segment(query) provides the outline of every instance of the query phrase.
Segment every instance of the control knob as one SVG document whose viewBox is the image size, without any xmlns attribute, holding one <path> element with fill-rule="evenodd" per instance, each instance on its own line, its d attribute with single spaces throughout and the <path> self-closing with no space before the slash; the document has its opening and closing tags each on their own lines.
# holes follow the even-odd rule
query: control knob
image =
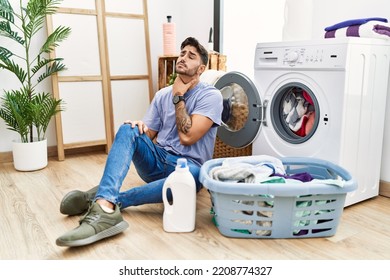
<svg viewBox="0 0 390 280">
<path fill-rule="evenodd" d="M 298 52 L 294 51 L 290 51 L 292 52 L 288 52 L 286 55 L 286 61 L 289 62 L 295 62 L 299 59 L 299 55 Z"/>
</svg>

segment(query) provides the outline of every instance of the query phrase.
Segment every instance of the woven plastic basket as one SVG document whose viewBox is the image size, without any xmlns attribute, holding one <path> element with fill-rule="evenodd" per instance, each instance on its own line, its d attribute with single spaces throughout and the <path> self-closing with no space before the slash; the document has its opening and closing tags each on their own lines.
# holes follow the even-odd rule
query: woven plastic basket
<svg viewBox="0 0 390 280">
<path fill-rule="evenodd" d="M 285 167 L 286 172 L 291 175 L 306 172 L 316 179 L 342 179 L 345 186 L 341 187 L 322 182 L 290 183 L 274 183 L 258 184 L 225 182 L 214 180 L 208 174 L 213 168 L 221 165 L 225 158 L 212 159 L 208 161 L 201 167 L 200 180 L 204 187 L 208 189 L 211 196 L 213 219 L 221 234 L 229 237 L 248 238 L 302 238 L 331 236 L 335 234 L 342 214 L 347 193 L 356 190 L 357 184 L 346 170 L 339 166 L 327 161 L 310 158 L 291 158 L 287 157 L 281 159 Z M 238 157 L 244 162 L 254 163 L 254 157 Z"/>
</svg>

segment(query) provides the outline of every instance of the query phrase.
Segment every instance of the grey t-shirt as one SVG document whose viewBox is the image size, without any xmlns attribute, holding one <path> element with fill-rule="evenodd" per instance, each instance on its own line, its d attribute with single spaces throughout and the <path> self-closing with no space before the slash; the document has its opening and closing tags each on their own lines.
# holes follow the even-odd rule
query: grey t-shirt
<svg viewBox="0 0 390 280">
<path fill-rule="evenodd" d="M 177 130 L 176 121 L 175 106 L 172 101 L 172 86 L 164 88 L 158 91 L 153 99 L 149 108 L 143 120 L 148 127 L 153 130 L 158 132 L 157 139 L 157 144 L 166 150 L 192 159 L 196 163 L 200 165 L 212 158 L 217 130 L 217 128 L 221 123 L 221 116 L 223 108 L 222 101 L 222 96 L 219 90 L 212 86 L 202 82 L 200 82 L 192 89 L 187 92 L 184 96 L 187 111 L 189 115 L 199 114 L 211 119 L 214 123 L 210 130 L 197 142 L 190 146 L 181 146 Z"/>
</svg>

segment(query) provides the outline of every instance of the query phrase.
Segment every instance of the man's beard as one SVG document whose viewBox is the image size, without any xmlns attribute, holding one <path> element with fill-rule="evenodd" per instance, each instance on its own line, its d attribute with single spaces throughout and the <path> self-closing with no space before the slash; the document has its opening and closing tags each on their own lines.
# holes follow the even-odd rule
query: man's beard
<svg viewBox="0 0 390 280">
<path fill-rule="evenodd" d="M 185 75 L 191 77 L 195 76 L 199 68 L 199 66 L 193 69 L 181 69 L 176 67 L 176 73 L 178 74 Z"/>
</svg>

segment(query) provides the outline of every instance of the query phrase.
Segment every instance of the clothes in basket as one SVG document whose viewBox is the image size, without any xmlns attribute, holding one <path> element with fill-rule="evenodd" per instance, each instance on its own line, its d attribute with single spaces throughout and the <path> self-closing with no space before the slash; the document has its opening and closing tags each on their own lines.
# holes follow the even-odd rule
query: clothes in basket
<svg viewBox="0 0 390 280">
<path fill-rule="evenodd" d="M 207 162 L 201 167 L 200 180 L 211 194 L 213 221 L 223 235 L 246 238 L 290 238 L 322 236 L 329 236 L 335 233 L 344 204 L 346 193 L 356 189 L 356 184 L 349 173 L 340 167 L 329 162 L 310 158 L 277 158 L 265 155 L 221 159 L 214 159 Z"/>
<path fill-rule="evenodd" d="M 282 161 L 278 158 L 266 155 L 259 155 L 257 156 L 251 156 L 251 163 L 243 161 L 241 157 L 237 158 L 227 158 L 223 160 L 221 165 L 212 168 L 209 174 L 212 179 L 225 182 L 248 183 L 260 184 L 263 183 L 292 183 L 315 182 L 334 185 L 341 187 L 345 184 L 343 178 L 331 179 L 315 179 L 310 173 L 306 172 L 291 174 L 287 174 Z"/>
</svg>

